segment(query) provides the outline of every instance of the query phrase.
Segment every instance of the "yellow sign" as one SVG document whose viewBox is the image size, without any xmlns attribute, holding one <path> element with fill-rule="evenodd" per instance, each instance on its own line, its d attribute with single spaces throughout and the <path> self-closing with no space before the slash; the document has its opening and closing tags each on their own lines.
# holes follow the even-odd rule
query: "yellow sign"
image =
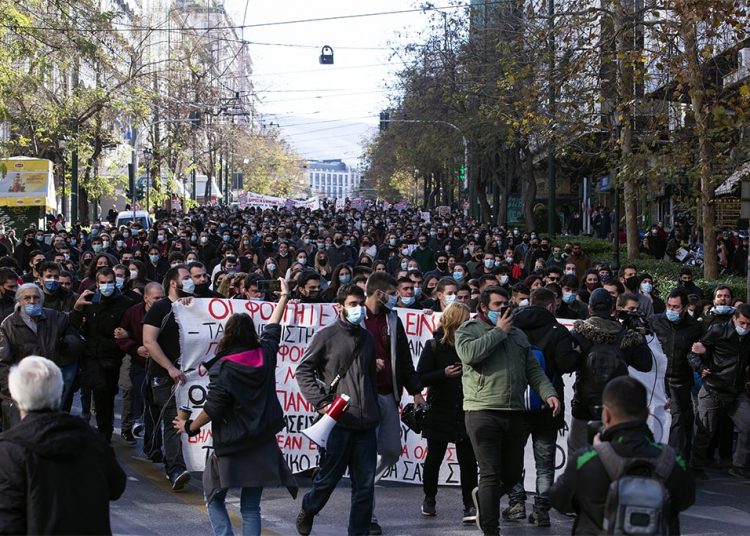
<svg viewBox="0 0 750 536">
<path fill-rule="evenodd" d="M 52 162 L 48 160 L 25 158 L 13 158 L 5 160 L 0 160 L 0 206 L 46 206 L 54 209 L 55 203 L 55 197 L 52 170 Z"/>
</svg>

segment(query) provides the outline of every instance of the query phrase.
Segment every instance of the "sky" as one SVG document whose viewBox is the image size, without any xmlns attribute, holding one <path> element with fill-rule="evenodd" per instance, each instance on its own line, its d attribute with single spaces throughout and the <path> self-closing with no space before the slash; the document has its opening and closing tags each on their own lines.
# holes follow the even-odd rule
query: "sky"
<svg viewBox="0 0 750 536">
<path fill-rule="evenodd" d="M 248 42 L 253 66 L 253 81 L 257 97 L 256 106 L 264 123 L 278 125 L 282 135 L 304 159 L 342 159 L 354 165 L 363 152 L 364 142 L 377 131 L 379 113 L 388 103 L 385 85 L 404 64 L 391 52 L 394 45 L 420 41 L 419 34 L 427 27 L 429 14 L 417 12 L 245 28 L 241 37 Z M 340 0 L 226 0 L 225 7 L 236 25 L 253 25 L 273 22 L 408 10 L 417 7 L 411 0 L 348 1 Z M 331 46 L 334 54 L 334 65 L 320 65 L 319 58 L 323 45 Z"/>
</svg>

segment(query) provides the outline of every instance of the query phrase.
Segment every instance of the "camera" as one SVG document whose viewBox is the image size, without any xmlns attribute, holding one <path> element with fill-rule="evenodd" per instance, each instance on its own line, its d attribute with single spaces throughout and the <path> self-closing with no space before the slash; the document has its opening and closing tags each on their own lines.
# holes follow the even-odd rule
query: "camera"
<svg viewBox="0 0 750 536">
<path fill-rule="evenodd" d="M 646 315 L 640 312 L 620 311 L 618 313 L 618 318 L 624 327 L 637 332 L 645 336 L 651 333 L 650 328 L 646 320 Z"/>
<path fill-rule="evenodd" d="M 596 435 L 604 431 L 603 422 L 601 419 L 601 415 L 603 407 L 601 405 L 597 405 L 592 407 L 591 412 L 597 418 L 590 420 L 586 423 L 587 433 L 587 438 L 588 444 L 593 445 L 593 442 Z"/>
</svg>

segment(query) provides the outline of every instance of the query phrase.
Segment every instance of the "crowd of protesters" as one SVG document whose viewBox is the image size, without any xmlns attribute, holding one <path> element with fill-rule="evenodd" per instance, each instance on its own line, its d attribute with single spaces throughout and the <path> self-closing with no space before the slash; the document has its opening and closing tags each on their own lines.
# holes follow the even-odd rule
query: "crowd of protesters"
<svg viewBox="0 0 750 536">
<path fill-rule="evenodd" d="M 551 238 L 534 232 L 480 223 L 458 212 L 426 214 L 413 207 L 386 208 L 372 203 L 354 210 L 349 204 L 342 210 L 329 203 L 320 209 L 198 207 L 187 213 L 161 212 L 152 225 L 115 225 L 116 213 L 86 229 L 77 224 L 68 229 L 59 217 L 47 229 L 1 230 L 0 273 L 0 393 L 4 431 L 18 425 L 21 415 L 8 388 L 9 370 L 29 354 L 49 357 L 62 371 L 61 409 L 68 412 L 78 395 L 84 421 L 92 420 L 104 441 L 111 442 L 115 431 L 115 396 L 123 394 L 120 440 L 140 447 L 144 458 L 163 464 L 174 491 L 181 491 L 190 478 L 182 454 L 179 433 L 197 434 L 201 426 L 221 415 L 224 398 L 211 405 L 193 424 L 177 417 L 173 386 L 186 378 L 180 368 L 179 328 L 171 312 L 172 303 L 186 297 L 338 304 L 339 321 L 315 334 L 296 374 L 303 395 L 321 411 L 331 402 L 320 385 L 354 354 L 350 381 L 360 397 L 358 417 L 345 421 L 302 504 L 296 527 L 306 535 L 347 467 L 354 480 L 349 534 L 380 534 L 381 528 L 374 514 L 374 484 L 401 454 L 399 408 L 402 390 L 434 408 L 424 430 L 429 452 L 425 462 L 423 516 L 435 516 L 438 470 L 449 442 L 456 445 L 461 472 L 464 523 L 476 523 L 485 534 L 497 534 L 500 519 L 549 526 L 556 432 L 565 425 L 562 404 L 572 404 L 569 443 L 571 461 L 587 454 L 586 422 L 600 417 L 604 382 L 592 372 L 591 358 L 605 346 L 616 363 L 605 379 L 627 374 L 627 366 L 648 372 L 653 358 L 643 334 L 654 333 L 669 362 L 664 385 L 673 419 L 668 443 L 677 450 L 683 472 L 688 463 L 694 475 L 705 479 L 704 467 L 717 466 L 741 478 L 750 477 L 750 403 L 746 389 L 750 351 L 750 307 L 721 285 L 708 296 L 694 283 L 691 268 L 683 268 L 676 289 L 657 288 L 654 276 L 629 263 L 616 270 L 590 256 L 573 236 Z M 414 366 L 400 319 L 394 312 L 400 308 L 442 313 L 438 332 Z M 532 510 L 527 517 L 522 452 L 529 437 L 534 444 L 537 480 Z M 657 225 L 642 240 L 655 258 L 668 258 L 682 238 L 676 229 L 668 239 Z M 274 344 L 240 337 L 224 344 L 222 355 L 237 356 L 261 345 L 267 352 Z M 747 249 L 747 237 L 726 236 L 727 260 L 733 267 Z M 227 523 L 223 493 L 213 481 L 213 526 Z M 541 396 L 541 405 L 532 416 L 522 402 L 527 383 Z M 247 492 L 254 526 L 260 531 L 259 491 Z M 564 401 L 562 374 L 575 372 L 574 400 Z M 544 368 L 530 354 L 530 343 L 545 353 Z M 513 369 L 495 364 L 506 355 L 518 356 Z M 499 496 L 509 493 L 511 506 L 499 513 Z M 595 225 L 597 234 L 607 234 L 603 213 Z M 269 290 L 268 282 L 280 280 L 282 292 Z M 557 320 L 574 322 L 570 331 Z"/>
</svg>

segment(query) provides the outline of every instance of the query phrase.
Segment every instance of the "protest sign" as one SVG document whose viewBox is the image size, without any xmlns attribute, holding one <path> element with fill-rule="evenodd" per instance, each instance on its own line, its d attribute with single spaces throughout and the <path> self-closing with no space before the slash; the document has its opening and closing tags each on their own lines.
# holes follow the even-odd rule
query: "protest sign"
<svg viewBox="0 0 750 536">
<path fill-rule="evenodd" d="M 286 428 L 276 435 L 288 463 L 294 472 L 304 471 L 317 466 L 318 454 L 317 447 L 300 432 L 315 421 L 314 409 L 303 398 L 296 383 L 295 370 L 315 332 L 337 319 L 335 304 L 289 304 L 281 322 L 283 327 L 277 360 L 276 375 L 277 391 L 286 422 Z M 198 411 L 205 402 L 208 383 L 207 371 L 202 364 L 212 358 L 226 322 L 233 313 L 249 313 L 261 334 L 275 307 L 274 303 L 207 298 L 192 300 L 190 305 L 174 304 L 174 312 L 179 325 L 182 354 L 182 368 L 189 380 L 176 391 L 177 405 L 187 404 Z M 656 339 L 652 337 L 649 342 L 654 354 L 655 368 L 649 373 L 630 372 L 647 386 L 653 416 L 651 422 L 657 441 L 666 441 L 669 428 L 669 415 L 663 408 L 665 398 L 663 377 L 666 361 Z M 401 424 L 403 450 L 401 458 L 383 477 L 388 480 L 421 484 L 423 465 L 427 449 L 422 437 Z M 440 313 L 425 314 L 420 310 L 397 309 L 406 333 L 415 367 L 423 349 L 439 322 Z M 210 426 L 206 426 L 199 435 L 192 438 L 183 437 L 185 460 L 190 470 L 201 471 L 211 444 Z M 454 445 L 449 445 L 440 473 L 440 484 L 459 484 L 459 468 Z M 562 470 L 567 460 L 567 429 L 559 432 L 556 459 L 557 470 Z M 527 489 L 533 489 L 535 476 L 532 449 L 528 444 L 525 459 Z M 570 401 L 573 395 L 573 375 L 565 375 L 566 422 L 570 422 Z M 411 396 L 405 395 L 401 402 L 402 406 L 411 401 Z M 561 321 L 566 327 L 572 328 L 572 321 Z"/>
</svg>

